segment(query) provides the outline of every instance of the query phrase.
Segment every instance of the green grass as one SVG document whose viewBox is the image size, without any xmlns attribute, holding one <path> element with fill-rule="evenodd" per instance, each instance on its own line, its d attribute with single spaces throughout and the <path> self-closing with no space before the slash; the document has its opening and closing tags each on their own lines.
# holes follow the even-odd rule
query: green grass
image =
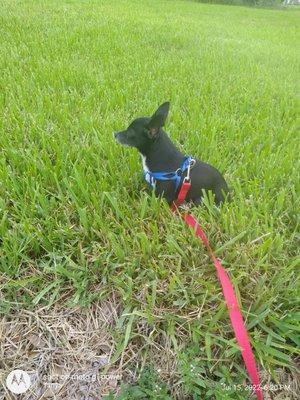
<svg viewBox="0 0 300 400">
<path fill-rule="evenodd" d="M 178 356 L 178 375 L 185 392 L 195 398 L 226 398 L 219 385 L 245 382 L 246 377 L 213 267 L 204 249 L 179 219 L 173 217 L 165 203 L 150 195 L 142 179 L 140 160 L 136 152 L 117 145 L 112 138 L 112 131 L 123 129 L 136 116 L 149 115 L 164 101 L 171 100 L 171 113 L 166 130 L 184 151 L 214 165 L 224 173 L 233 193 L 233 201 L 218 210 L 212 206 L 194 211 L 231 276 L 240 299 L 258 363 L 276 379 L 276 368 L 282 367 L 293 370 L 299 346 L 299 298 L 297 246 L 297 218 L 299 214 L 299 138 L 297 130 L 297 91 L 299 87 L 299 10 L 267 10 L 211 5 L 180 1 L 1 1 L 0 48 L 1 84 L 0 189 L 1 282 L 0 309 L 3 313 L 61 302 L 68 306 L 78 305 L 87 306 L 114 293 L 122 299 L 124 313 L 116 333 L 119 344 L 116 360 L 131 342 L 147 349 L 162 334 L 172 341 L 172 349 Z M 138 322 L 144 319 L 151 328 L 151 338 L 138 335 Z M 196 364 L 197 374 L 188 369 L 191 359 Z M 234 393 L 232 398 L 246 399 L 245 393 Z M 151 365 L 151 357 L 145 354 L 146 363 Z"/>
</svg>

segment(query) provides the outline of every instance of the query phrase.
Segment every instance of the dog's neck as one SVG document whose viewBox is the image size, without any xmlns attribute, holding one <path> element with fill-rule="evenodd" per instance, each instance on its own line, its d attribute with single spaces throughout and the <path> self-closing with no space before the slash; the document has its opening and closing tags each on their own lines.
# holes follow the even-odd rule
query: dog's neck
<svg viewBox="0 0 300 400">
<path fill-rule="evenodd" d="M 162 171 L 173 171 L 180 167 L 183 160 L 184 156 L 176 147 L 165 132 L 161 130 L 157 138 L 153 143 L 145 152 L 141 153 L 143 164 L 144 171 L 149 171 L 153 172 Z"/>
</svg>

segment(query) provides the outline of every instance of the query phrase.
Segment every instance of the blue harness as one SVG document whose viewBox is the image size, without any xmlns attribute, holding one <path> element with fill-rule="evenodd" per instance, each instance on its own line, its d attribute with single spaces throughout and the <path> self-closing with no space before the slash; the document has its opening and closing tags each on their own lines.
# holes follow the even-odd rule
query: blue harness
<svg viewBox="0 0 300 400">
<path fill-rule="evenodd" d="M 184 159 L 182 166 L 175 171 L 173 172 L 153 172 L 144 170 L 144 177 L 146 181 L 152 188 L 155 186 L 155 182 L 158 180 L 163 181 L 170 181 L 170 180 L 175 182 L 175 191 L 177 191 L 179 187 L 181 181 L 182 175 L 188 168 L 193 162 L 195 160 L 190 156 L 186 156 Z"/>
</svg>

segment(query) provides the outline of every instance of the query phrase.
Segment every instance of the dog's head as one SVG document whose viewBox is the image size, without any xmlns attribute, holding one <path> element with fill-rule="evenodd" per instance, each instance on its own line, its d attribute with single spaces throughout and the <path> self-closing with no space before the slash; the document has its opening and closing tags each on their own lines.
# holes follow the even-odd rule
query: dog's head
<svg viewBox="0 0 300 400">
<path fill-rule="evenodd" d="M 114 134 L 116 140 L 121 144 L 137 148 L 141 153 L 145 153 L 152 144 L 159 136 L 161 129 L 164 125 L 168 115 L 170 103 L 169 102 L 165 102 L 158 108 L 151 118 L 143 117 L 135 119 L 129 126 L 126 130 L 119 132 Z"/>
</svg>

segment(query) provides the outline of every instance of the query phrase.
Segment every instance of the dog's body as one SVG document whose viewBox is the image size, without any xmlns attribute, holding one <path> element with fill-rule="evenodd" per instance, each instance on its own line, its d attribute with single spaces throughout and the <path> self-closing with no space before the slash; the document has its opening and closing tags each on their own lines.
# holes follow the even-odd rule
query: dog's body
<svg viewBox="0 0 300 400">
<path fill-rule="evenodd" d="M 133 121 L 131 125 L 124 131 L 115 134 L 115 138 L 122 144 L 137 148 L 142 157 L 144 172 L 150 171 L 151 173 L 164 171 L 165 172 L 173 172 L 179 170 L 185 159 L 185 155 L 179 151 L 162 128 L 164 126 L 169 110 L 169 103 L 162 104 L 151 118 L 139 118 Z M 203 191 L 212 191 L 215 197 L 216 204 L 219 205 L 224 199 L 229 190 L 225 180 L 219 171 L 210 165 L 196 159 L 194 164 L 190 172 L 191 186 L 185 201 L 190 201 L 197 205 L 201 204 L 201 200 L 203 195 Z M 163 196 L 170 205 L 177 197 L 177 192 L 174 180 L 155 180 L 155 194 L 158 196 Z M 181 184 L 186 174 L 186 173 L 183 173 L 181 177 Z"/>
</svg>

